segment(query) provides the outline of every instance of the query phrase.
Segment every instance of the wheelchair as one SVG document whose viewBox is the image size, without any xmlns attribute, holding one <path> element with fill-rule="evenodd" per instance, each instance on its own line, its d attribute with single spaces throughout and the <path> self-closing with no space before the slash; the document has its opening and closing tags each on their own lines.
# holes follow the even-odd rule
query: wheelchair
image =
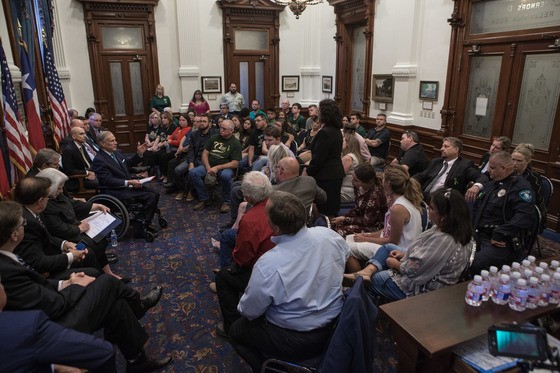
<svg viewBox="0 0 560 373">
<path fill-rule="evenodd" d="M 142 204 L 134 201 L 133 199 L 122 201 L 111 195 L 107 194 L 98 194 L 89 199 L 89 202 L 102 204 L 110 208 L 112 214 L 120 218 L 122 222 L 115 230 L 118 240 L 125 236 L 128 232 L 131 222 L 138 220 L 137 215 L 145 208 Z M 162 215 L 161 211 L 158 207 L 155 212 L 157 216 L 158 222 L 161 228 L 164 228 L 168 226 L 168 222 Z M 144 234 L 146 242 L 153 242 L 157 234 L 150 230 L 144 227 Z"/>
</svg>

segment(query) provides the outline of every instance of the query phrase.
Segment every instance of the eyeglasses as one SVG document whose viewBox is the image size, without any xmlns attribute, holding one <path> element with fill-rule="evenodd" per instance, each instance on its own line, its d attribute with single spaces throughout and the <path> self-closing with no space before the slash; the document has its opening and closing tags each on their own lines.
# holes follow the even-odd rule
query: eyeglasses
<svg viewBox="0 0 560 373">
<path fill-rule="evenodd" d="M 21 224 L 14 229 L 13 232 L 14 232 L 21 228 L 26 226 L 27 225 L 27 221 L 24 217 L 23 220 L 22 224 Z"/>
</svg>

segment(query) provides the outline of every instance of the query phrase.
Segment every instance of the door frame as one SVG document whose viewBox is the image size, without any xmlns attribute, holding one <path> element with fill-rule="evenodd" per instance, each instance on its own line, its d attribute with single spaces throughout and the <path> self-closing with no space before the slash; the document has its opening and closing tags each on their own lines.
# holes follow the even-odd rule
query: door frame
<svg viewBox="0 0 560 373">
<path fill-rule="evenodd" d="M 228 91 L 230 83 L 240 84 L 233 80 L 238 74 L 234 72 L 237 67 L 233 60 L 236 55 L 234 39 L 235 33 L 235 29 L 244 29 L 269 28 L 269 54 L 260 52 L 254 55 L 259 55 L 263 54 L 267 60 L 269 73 L 265 72 L 265 94 L 268 92 L 268 97 L 264 96 L 267 106 L 277 106 L 280 98 L 279 65 L 279 44 L 280 40 L 279 33 L 280 24 L 279 19 L 279 13 L 283 11 L 285 7 L 276 4 L 268 0 L 239 0 L 234 2 L 230 0 L 218 0 L 217 3 L 222 10 L 223 34 L 224 64 L 224 92 Z M 250 107 L 250 101 L 253 97 L 245 97 L 246 105 Z M 252 55 L 250 51 L 245 51 L 247 55 Z"/>
</svg>

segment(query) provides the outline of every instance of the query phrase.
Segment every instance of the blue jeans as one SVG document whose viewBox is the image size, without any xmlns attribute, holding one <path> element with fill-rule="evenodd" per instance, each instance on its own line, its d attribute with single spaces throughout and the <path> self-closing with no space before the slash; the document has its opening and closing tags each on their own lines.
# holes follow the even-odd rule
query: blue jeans
<svg viewBox="0 0 560 373">
<path fill-rule="evenodd" d="M 392 279 L 388 270 L 384 270 L 374 274 L 371 279 L 371 285 L 369 289 L 369 295 L 374 297 L 381 296 L 393 300 L 398 300 L 406 298 L 406 294 L 398 287 Z"/>
<path fill-rule="evenodd" d="M 262 168 L 266 166 L 268 162 L 268 157 L 264 156 L 260 156 L 262 157 L 260 158 L 254 162 L 253 163 L 252 170 L 255 171 L 259 171 L 259 173 L 262 169 Z"/>
<path fill-rule="evenodd" d="M 373 257 L 369 260 L 367 264 L 372 264 L 376 267 L 378 271 L 386 270 L 389 269 L 386 262 L 389 257 L 392 250 L 398 250 L 404 252 L 405 250 L 394 244 L 386 244 L 379 247 L 379 248 Z"/>
<path fill-rule="evenodd" d="M 219 252 L 220 258 L 220 268 L 224 268 L 229 266 L 233 264 L 233 259 L 232 254 L 236 244 L 237 229 L 227 229 L 221 233 L 220 242 L 220 248 Z"/>
<path fill-rule="evenodd" d="M 206 169 L 203 165 L 193 168 L 189 173 L 188 179 L 195 191 L 198 197 L 199 201 L 205 201 L 209 200 L 209 196 L 204 183 L 204 179 L 207 173 Z M 219 171 L 217 175 L 219 181 L 221 185 L 222 193 L 222 197 L 223 203 L 229 203 L 230 199 L 230 193 L 232 181 L 234 174 L 233 169 L 224 169 Z"/>
</svg>

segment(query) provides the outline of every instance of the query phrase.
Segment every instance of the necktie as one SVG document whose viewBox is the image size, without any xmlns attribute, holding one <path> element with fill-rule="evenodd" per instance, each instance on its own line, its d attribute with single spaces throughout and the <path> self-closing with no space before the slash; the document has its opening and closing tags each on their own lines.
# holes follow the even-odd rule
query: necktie
<svg viewBox="0 0 560 373">
<path fill-rule="evenodd" d="M 436 176 L 429 184 L 424 190 L 426 191 L 424 192 L 431 192 L 431 190 L 440 178 L 445 172 L 447 170 L 448 164 L 447 162 L 444 162 L 442 167 L 440 171 Z"/>
<path fill-rule="evenodd" d="M 42 227 L 45 227 L 45 225 L 42 221 L 39 215 L 37 215 L 36 218 L 38 222 L 39 222 Z"/>
<path fill-rule="evenodd" d="M 84 146 L 81 146 L 79 149 L 83 159 L 86 165 L 86 169 L 90 169 L 90 161 L 89 163 L 88 157 L 85 153 L 84 148 Z"/>
<path fill-rule="evenodd" d="M 92 159 L 96 156 L 97 152 L 87 141 L 83 143 L 84 148 L 85 146 L 86 151 L 91 157 Z"/>
</svg>

